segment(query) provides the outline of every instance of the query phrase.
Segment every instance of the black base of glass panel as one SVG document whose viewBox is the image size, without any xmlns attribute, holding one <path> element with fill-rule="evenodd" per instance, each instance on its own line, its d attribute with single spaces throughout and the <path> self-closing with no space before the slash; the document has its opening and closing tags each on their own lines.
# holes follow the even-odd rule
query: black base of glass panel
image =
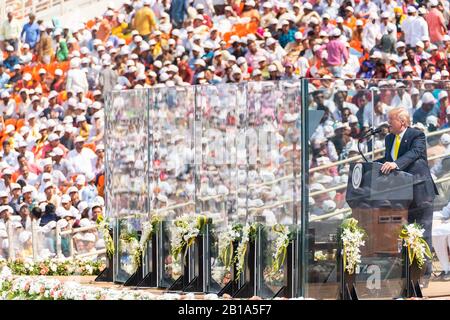
<svg viewBox="0 0 450 320">
<path fill-rule="evenodd" d="M 107 267 L 95 278 L 95 282 L 112 282 L 113 280 L 113 268 L 111 267 Z"/>
<path fill-rule="evenodd" d="M 177 279 L 168 289 L 168 291 L 183 291 L 184 287 L 184 277 L 183 275 L 178 278 Z"/>
<path fill-rule="evenodd" d="M 142 274 L 143 274 L 142 266 L 139 266 L 133 275 L 131 275 L 129 279 L 124 283 L 124 286 L 137 286 L 139 282 L 141 282 L 143 278 Z"/>
<path fill-rule="evenodd" d="M 420 298 L 424 297 L 423 296 L 420 286 L 419 281 L 416 281 L 412 280 L 408 282 L 408 287 L 404 286 L 406 287 L 403 289 L 402 296 L 408 298 L 416 297 Z"/>
<path fill-rule="evenodd" d="M 157 287 L 156 278 L 155 280 L 154 274 L 153 272 L 149 272 L 136 286 L 138 287 L 145 288 L 153 288 Z"/>
<path fill-rule="evenodd" d="M 250 282 L 246 282 L 242 287 L 237 290 L 233 296 L 233 298 L 249 298 L 254 296 L 254 283 Z"/>
<path fill-rule="evenodd" d="M 112 257 L 108 257 L 106 268 L 95 278 L 95 282 L 112 282 L 113 280 L 114 271 L 113 270 L 113 261 Z"/>
<path fill-rule="evenodd" d="M 235 295 L 239 288 L 238 282 L 236 281 L 231 280 L 218 292 L 218 296 L 222 296 L 225 294 L 229 294 L 227 295 L 233 296 Z"/>
</svg>

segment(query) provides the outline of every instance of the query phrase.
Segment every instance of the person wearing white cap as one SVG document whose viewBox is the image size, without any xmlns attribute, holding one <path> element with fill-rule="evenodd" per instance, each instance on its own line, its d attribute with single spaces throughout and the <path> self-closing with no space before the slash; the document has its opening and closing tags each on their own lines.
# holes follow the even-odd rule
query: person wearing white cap
<svg viewBox="0 0 450 320">
<path fill-rule="evenodd" d="M 0 105 L 0 109 L 1 115 L 2 113 L 4 117 L 8 118 L 16 116 L 16 102 L 15 100 L 11 98 L 11 96 L 9 92 L 5 90 L 6 91 L 1 92 L 0 98 L 1 98 Z"/>
<path fill-rule="evenodd" d="M 369 52 L 373 49 L 376 44 L 377 38 L 377 37 L 381 32 L 380 25 L 378 21 L 378 16 L 376 12 L 372 12 L 369 16 L 368 20 L 365 25 L 363 29 L 362 38 L 362 45 L 365 50 Z"/>
<path fill-rule="evenodd" d="M 86 94 L 89 88 L 89 84 L 88 84 L 86 72 L 80 68 L 81 60 L 78 58 L 72 58 L 70 61 L 70 66 L 72 67 L 68 70 L 67 75 L 66 90 L 71 90 L 75 91 L 80 90 L 84 94 Z"/>
<path fill-rule="evenodd" d="M 70 223 L 68 224 L 72 224 L 74 223 L 76 218 L 78 217 L 79 211 L 73 206 L 71 198 L 68 194 L 65 194 L 61 196 L 61 206 L 57 207 L 56 211 L 56 215 L 61 218 L 65 219 Z"/>
<path fill-rule="evenodd" d="M 267 63 L 270 64 L 274 62 L 275 61 L 282 61 L 286 54 L 286 51 L 280 46 L 278 41 L 275 39 L 271 37 L 266 40 L 266 51 Z"/>
<path fill-rule="evenodd" d="M 342 68 L 347 62 L 349 58 L 349 52 L 344 43 L 340 39 L 341 35 L 341 31 L 338 27 L 333 31 L 331 40 L 326 45 L 326 52 L 328 53 L 327 62 L 328 63 L 330 72 L 336 77 L 341 77 L 342 72 Z"/>
<path fill-rule="evenodd" d="M 436 100 L 433 95 L 429 92 L 425 92 L 422 96 L 421 99 L 421 103 L 422 101 L 421 107 L 416 110 L 413 115 L 413 123 L 417 123 L 419 122 L 426 126 L 426 120 L 428 116 L 438 114 L 439 109 L 438 108 L 436 104 Z"/>
<path fill-rule="evenodd" d="M 78 136 L 75 140 L 75 148 L 68 153 L 67 158 L 71 164 L 74 169 L 74 174 L 82 174 L 86 175 L 86 174 L 94 172 L 92 165 L 92 160 L 96 158 L 95 153 L 89 148 L 83 147 L 85 142 L 85 138 Z"/>
<path fill-rule="evenodd" d="M 42 23 L 40 29 L 40 37 L 38 42 L 36 46 L 37 55 L 39 62 L 45 64 L 45 65 L 50 64 L 52 56 L 54 56 L 53 41 L 50 35 L 53 29 L 53 25 L 49 23 Z"/>
<path fill-rule="evenodd" d="M 397 82 L 396 89 L 396 94 L 391 102 L 391 106 L 394 107 L 398 107 L 402 106 L 406 108 L 410 114 L 411 114 L 413 107 L 412 100 L 410 95 L 407 91 L 406 89 L 406 85 L 402 82 Z"/>
<path fill-rule="evenodd" d="M 442 12 L 438 9 L 439 1 L 437 0 L 430 0 L 430 9 L 428 13 L 425 17 L 425 19 L 428 25 L 429 31 L 429 36 L 432 43 L 439 45 L 442 43 L 443 37 L 448 32 L 446 25 L 444 17 Z"/>
<path fill-rule="evenodd" d="M 98 87 L 100 91 L 104 94 L 109 92 L 113 90 L 113 89 L 117 83 L 118 76 L 115 70 L 114 71 L 109 60 L 103 60 L 102 64 L 102 68 L 99 73 L 98 80 Z"/>
<path fill-rule="evenodd" d="M 424 37 L 429 37 L 429 30 L 427 22 L 424 17 L 427 11 L 423 6 L 418 9 L 418 14 L 412 14 L 411 21 L 411 26 L 407 25 L 408 39 L 405 32 L 405 43 L 410 46 L 415 47 L 417 43 Z"/>
</svg>

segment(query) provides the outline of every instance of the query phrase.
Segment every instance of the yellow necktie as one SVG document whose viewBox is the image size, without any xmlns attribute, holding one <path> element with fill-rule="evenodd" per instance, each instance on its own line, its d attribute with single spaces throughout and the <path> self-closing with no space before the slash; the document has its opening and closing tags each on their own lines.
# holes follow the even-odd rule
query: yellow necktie
<svg viewBox="0 0 450 320">
<path fill-rule="evenodd" d="M 398 156 L 399 149 L 401 141 L 400 136 L 401 135 L 396 135 L 395 143 L 394 148 L 394 161 L 397 160 Z"/>
</svg>

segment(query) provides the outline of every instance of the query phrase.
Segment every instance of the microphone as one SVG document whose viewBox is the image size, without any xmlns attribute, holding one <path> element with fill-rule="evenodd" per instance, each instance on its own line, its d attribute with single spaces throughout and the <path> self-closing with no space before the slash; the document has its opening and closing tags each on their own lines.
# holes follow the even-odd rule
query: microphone
<svg viewBox="0 0 450 320">
<path fill-rule="evenodd" d="M 383 125 L 382 125 L 377 128 L 373 128 L 373 127 L 368 130 L 364 136 L 365 137 L 367 137 L 380 133 L 382 130 Z"/>
</svg>

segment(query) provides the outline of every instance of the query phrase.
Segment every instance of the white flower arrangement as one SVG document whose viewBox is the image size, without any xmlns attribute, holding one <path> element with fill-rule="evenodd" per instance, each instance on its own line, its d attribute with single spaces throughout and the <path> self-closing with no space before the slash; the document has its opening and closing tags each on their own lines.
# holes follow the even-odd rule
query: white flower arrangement
<svg viewBox="0 0 450 320">
<path fill-rule="evenodd" d="M 273 225 L 273 230 L 276 234 L 276 238 L 274 246 L 273 260 L 272 265 L 272 271 L 275 275 L 283 265 L 286 258 L 287 252 L 287 248 L 289 244 L 290 240 L 290 232 L 287 226 L 279 224 Z"/>
<path fill-rule="evenodd" d="M 171 241 L 171 252 L 174 259 L 178 260 L 179 255 L 184 251 L 186 256 L 187 250 L 190 246 L 194 244 L 195 240 L 206 223 L 207 219 L 204 215 L 195 215 L 185 214 L 175 219 L 173 223 L 175 228 Z"/>
<path fill-rule="evenodd" d="M 109 221 L 106 217 L 105 219 L 101 218 L 97 222 L 99 230 L 102 233 L 108 257 L 111 258 L 113 257 L 115 250 L 114 243 L 113 239 L 110 234 L 110 228 Z"/>
<path fill-rule="evenodd" d="M 35 262 L 31 258 L 21 259 L 13 261 L 0 260 L 0 268 L 3 266 L 7 266 L 14 275 L 54 275 L 62 276 L 77 275 L 87 275 L 85 276 L 98 275 L 105 267 L 105 263 L 104 259 L 94 261 L 87 259 L 58 258 L 53 258 Z"/>
<path fill-rule="evenodd" d="M 250 239 L 254 239 L 255 235 L 256 235 L 257 225 L 256 223 L 250 224 L 252 225 L 247 224 L 243 227 L 242 231 L 242 235 L 238 246 L 236 255 L 235 259 L 237 274 L 237 279 L 239 279 L 244 269 L 245 259 Z"/>
<path fill-rule="evenodd" d="M 357 265 L 361 263 L 361 254 L 360 247 L 366 245 L 364 240 L 366 233 L 362 228 L 358 226 L 358 221 L 352 217 L 348 219 L 344 220 L 341 226 L 340 239 L 342 246 L 342 254 L 343 258 L 344 270 L 350 275 L 354 273 L 356 269 Z"/>
<path fill-rule="evenodd" d="M 168 293 L 156 294 L 142 290 L 112 289 L 82 285 L 72 281 L 62 282 L 57 279 L 42 276 L 38 277 L 22 276 L 14 277 L 10 269 L 5 265 L 0 271 L 0 300 L 196 300 L 197 298 L 194 294 L 181 295 L 176 293 Z M 198 298 L 199 300 L 211 300 L 222 299 L 215 294 L 209 294 Z M 305 298 L 293 298 L 289 300 L 297 300 Z"/>
<path fill-rule="evenodd" d="M 427 243 L 423 237 L 424 230 L 421 225 L 414 223 L 403 226 L 400 237 L 403 241 L 403 246 L 407 248 L 410 266 L 415 260 L 419 268 L 422 269 L 423 266 L 427 257 L 431 259 L 432 257 L 431 251 Z"/>
<path fill-rule="evenodd" d="M 131 259 L 126 258 L 124 262 L 122 259 L 121 268 L 129 274 L 133 274 L 141 264 L 141 250 L 139 241 L 136 237 L 127 233 L 123 233 L 120 238 L 120 248 L 121 254 L 128 255 Z"/>
<path fill-rule="evenodd" d="M 242 228 L 242 224 L 238 224 L 234 225 L 228 225 L 227 230 L 223 232 L 219 235 L 218 242 L 219 257 L 222 262 L 227 269 L 233 264 L 234 258 L 234 252 L 233 243 L 239 240 L 241 236 Z"/>
</svg>

